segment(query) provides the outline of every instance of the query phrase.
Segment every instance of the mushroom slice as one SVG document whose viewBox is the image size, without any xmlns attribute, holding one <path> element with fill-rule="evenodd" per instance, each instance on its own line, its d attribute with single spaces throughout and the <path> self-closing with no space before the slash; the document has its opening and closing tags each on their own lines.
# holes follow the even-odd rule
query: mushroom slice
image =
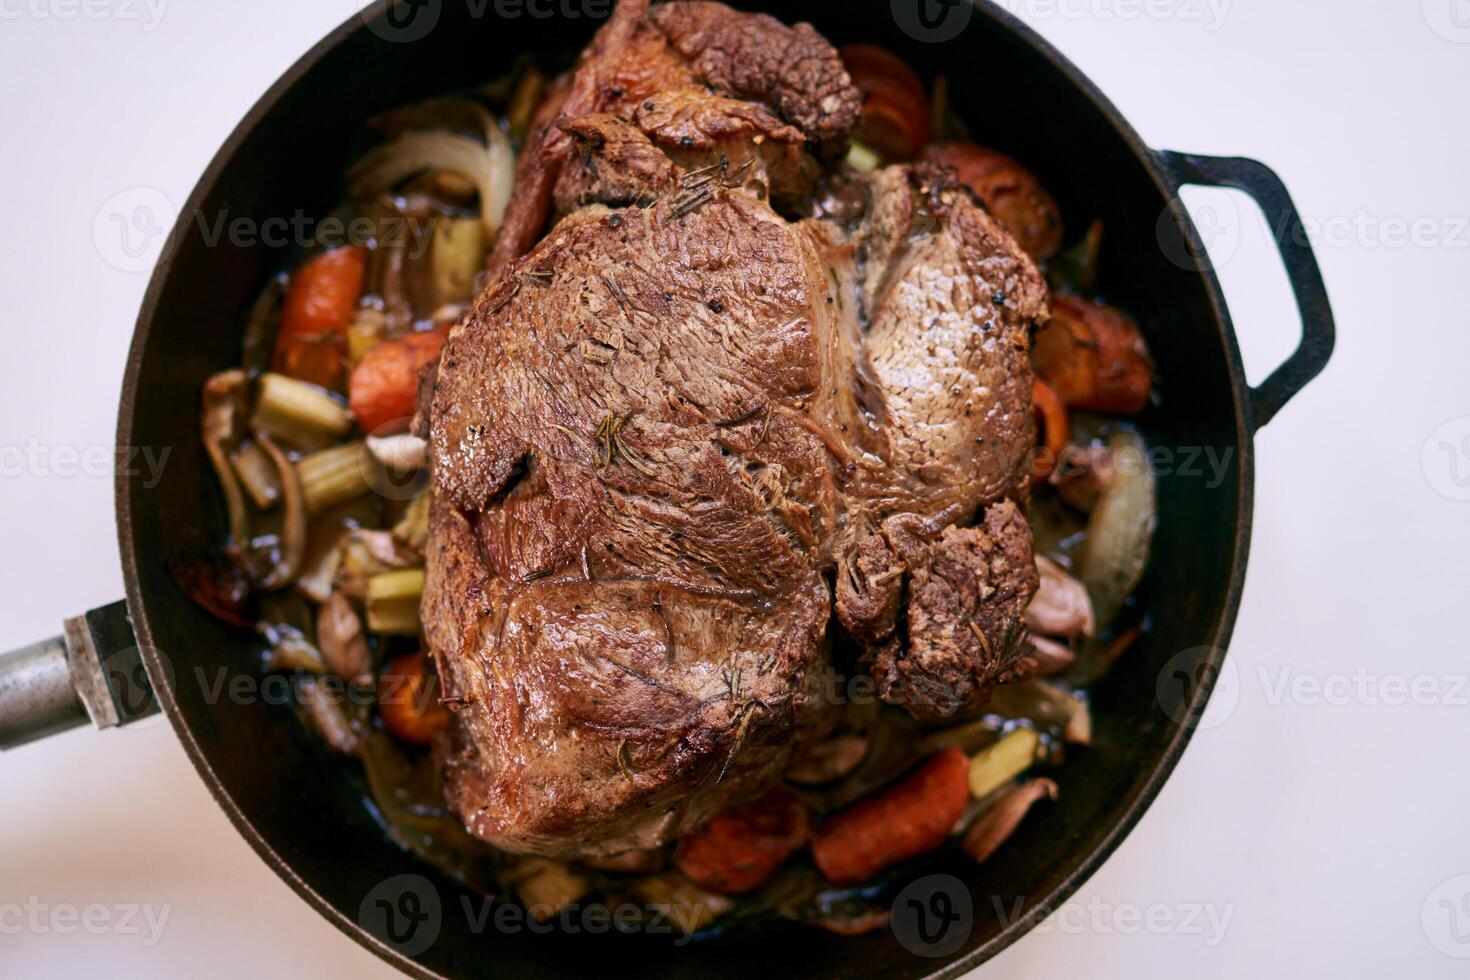
<svg viewBox="0 0 1470 980">
<path fill-rule="evenodd" d="M 256 441 L 271 459 L 279 473 L 283 506 L 283 520 L 281 530 L 281 547 L 276 565 L 260 585 L 267 591 L 283 588 L 296 579 L 303 567 L 307 540 L 307 517 L 303 491 L 296 469 L 278 446 L 264 432 L 256 432 Z"/>
<path fill-rule="evenodd" d="M 236 369 L 214 374 L 204 385 L 201 418 L 201 439 L 225 497 L 229 524 L 229 546 L 242 548 L 248 541 L 249 535 L 246 506 L 241 488 L 225 447 L 226 443 L 235 439 L 243 411 L 246 377 L 244 371 Z"/>
</svg>

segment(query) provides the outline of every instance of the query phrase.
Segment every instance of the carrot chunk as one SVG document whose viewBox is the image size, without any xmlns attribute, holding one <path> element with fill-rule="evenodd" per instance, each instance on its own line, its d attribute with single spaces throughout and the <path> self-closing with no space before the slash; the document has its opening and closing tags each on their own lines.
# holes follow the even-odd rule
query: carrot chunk
<svg viewBox="0 0 1470 980">
<path fill-rule="evenodd" d="M 321 254 L 299 267 L 291 277 L 284 299 L 272 366 L 275 371 L 331 389 L 340 389 L 344 371 L 345 332 L 363 288 L 366 258 L 365 251 L 359 246 L 345 246 Z"/>
<path fill-rule="evenodd" d="M 951 747 L 929 758 L 916 771 L 901 782 L 836 814 L 817 827 L 811 843 L 812 856 L 820 872 L 833 884 L 848 885 L 864 882 L 883 868 L 939 847 L 962 814 L 968 798 L 968 758 L 959 748 Z"/>
<path fill-rule="evenodd" d="M 421 369 L 438 359 L 448 333 L 448 327 L 412 334 L 379 344 L 367 352 L 352 373 L 349 384 L 349 405 L 360 427 L 369 434 L 386 435 L 407 430 L 414 411 Z"/>
<path fill-rule="evenodd" d="M 1066 409 L 1054 389 L 1038 378 L 1033 380 L 1033 409 L 1040 431 L 1038 436 L 1032 476 L 1033 483 L 1038 484 L 1045 481 L 1056 468 L 1068 444 L 1070 432 Z"/>
<path fill-rule="evenodd" d="M 912 159 L 930 139 L 930 110 L 928 94 L 916 73 L 906 62 L 883 48 L 866 44 L 851 44 L 843 47 L 839 53 L 854 83 L 863 92 L 864 102 L 856 138 L 891 161 Z"/>
<path fill-rule="evenodd" d="M 702 828 L 680 840 L 675 857 L 678 868 L 688 878 L 705 889 L 726 894 L 747 892 L 765 883 L 783 863 L 805 844 L 809 835 L 810 819 L 806 805 L 789 792 L 776 789 L 759 799 L 716 816 Z"/>
<path fill-rule="evenodd" d="M 1032 353 L 1033 370 L 1054 389 L 1064 404 L 1070 408 L 1115 414 L 1133 414 L 1147 406 L 1152 388 L 1153 364 L 1137 323 L 1120 309 L 1059 292 L 1052 297 L 1052 320 L 1037 334 Z"/>
<path fill-rule="evenodd" d="M 378 706 L 380 715 L 389 732 L 402 741 L 417 745 L 428 745 L 436 734 L 448 726 L 448 712 L 439 701 L 439 687 L 436 679 L 429 674 L 424 656 L 420 652 L 399 655 L 387 664 L 378 680 Z"/>
</svg>

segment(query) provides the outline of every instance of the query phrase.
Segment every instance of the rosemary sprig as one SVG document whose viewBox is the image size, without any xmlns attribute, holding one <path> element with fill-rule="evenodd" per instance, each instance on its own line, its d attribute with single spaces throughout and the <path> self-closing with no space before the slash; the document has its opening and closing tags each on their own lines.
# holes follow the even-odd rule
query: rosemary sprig
<svg viewBox="0 0 1470 980">
<path fill-rule="evenodd" d="M 604 469 L 620 456 L 636 471 L 650 478 L 656 476 L 654 470 L 635 452 L 628 447 L 622 435 L 622 429 L 631 417 L 631 413 L 619 417 L 610 411 L 594 431 L 597 468 Z"/>
</svg>

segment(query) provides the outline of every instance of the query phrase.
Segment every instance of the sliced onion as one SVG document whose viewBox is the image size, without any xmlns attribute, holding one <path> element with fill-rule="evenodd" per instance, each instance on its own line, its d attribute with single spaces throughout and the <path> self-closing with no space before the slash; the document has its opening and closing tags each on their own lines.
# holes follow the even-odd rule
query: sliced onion
<svg viewBox="0 0 1470 980">
<path fill-rule="evenodd" d="M 1086 542 L 1078 563 L 1079 575 L 1091 596 L 1095 625 L 1098 630 L 1104 629 L 1142 578 L 1156 521 L 1156 487 L 1143 441 L 1137 434 L 1127 430 L 1117 430 L 1107 437 L 1113 460 L 1113 480 L 1099 499 L 1090 516 Z"/>
<path fill-rule="evenodd" d="M 490 114 L 481 110 L 484 144 L 470 137 L 446 132 L 409 131 L 369 151 L 348 172 L 349 191 L 356 197 L 367 198 L 386 191 L 414 174 L 433 169 L 458 173 L 474 183 L 479 190 L 481 217 L 488 238 L 493 239 L 502 222 L 514 177 L 514 153 L 508 138 Z"/>
<path fill-rule="evenodd" d="M 419 470 L 427 461 L 427 441 L 410 433 L 402 433 L 389 436 L 367 436 L 366 447 L 380 462 L 398 472 L 409 472 Z"/>
<path fill-rule="evenodd" d="M 1009 791 L 979 817 L 965 834 L 962 843 L 963 848 L 974 861 L 984 863 L 1014 832 L 1034 802 L 1044 798 L 1053 800 L 1057 799 L 1058 787 L 1053 780 L 1037 777 Z"/>
</svg>

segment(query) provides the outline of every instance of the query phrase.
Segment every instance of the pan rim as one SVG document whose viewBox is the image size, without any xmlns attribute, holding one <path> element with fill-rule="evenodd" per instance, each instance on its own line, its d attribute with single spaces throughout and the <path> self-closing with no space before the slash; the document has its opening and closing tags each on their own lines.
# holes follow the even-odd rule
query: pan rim
<svg viewBox="0 0 1470 980">
<path fill-rule="evenodd" d="M 988 0 L 972 0 L 975 14 L 986 17 L 1039 54 L 1051 68 L 1079 90 L 1120 137 L 1158 190 L 1185 236 L 1203 283 L 1226 359 L 1235 432 L 1240 461 L 1236 493 L 1237 519 L 1231 563 L 1221 614 L 1208 641 L 1212 668 L 1194 691 L 1187 717 L 1199 717 L 1212 693 L 1239 610 L 1251 536 L 1254 471 L 1253 436 L 1246 381 L 1238 344 L 1219 283 L 1192 219 L 1179 200 L 1177 187 L 1159 158 L 1101 91 L 1067 58 L 1015 15 Z M 114 487 L 116 521 L 128 609 L 156 696 L 193 765 L 232 824 L 268 866 L 328 922 L 385 961 L 411 975 L 430 979 L 441 976 L 378 939 L 317 891 L 268 842 L 230 795 L 179 707 L 153 641 L 140 575 L 141 550 L 133 532 L 132 479 L 120 469 Z M 199 208 L 236 152 L 289 90 L 332 51 L 383 13 L 395 0 L 380 0 L 349 17 L 314 45 L 281 75 L 249 110 L 218 149 L 191 192 L 167 240 L 144 295 L 127 358 L 117 424 L 117 446 L 132 446 L 143 355 L 165 283 L 171 278 L 176 247 L 188 227 L 187 215 Z M 992 938 L 961 957 L 924 975 L 929 980 L 957 977 L 986 962 L 1024 936 L 1095 874 L 1135 827 L 1168 780 L 1190 741 L 1194 728 L 1176 725 L 1147 777 L 1123 803 L 1121 814 L 1103 837 L 1057 884 Z"/>
</svg>

